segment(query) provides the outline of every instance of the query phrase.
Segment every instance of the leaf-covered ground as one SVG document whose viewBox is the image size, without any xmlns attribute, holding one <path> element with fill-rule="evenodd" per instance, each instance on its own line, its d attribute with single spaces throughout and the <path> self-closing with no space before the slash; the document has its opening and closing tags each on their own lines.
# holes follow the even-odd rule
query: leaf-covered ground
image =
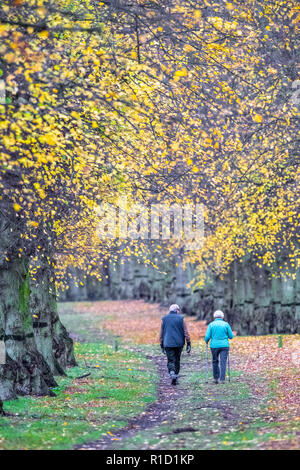
<svg viewBox="0 0 300 470">
<path fill-rule="evenodd" d="M 25 398 L 5 403 L 5 409 L 13 415 L 0 420 L 0 448 L 30 448 L 132 449 L 300 449 L 300 430 L 299 349 L 300 335 L 272 335 L 260 337 L 236 337 L 231 343 L 231 382 L 216 386 L 212 383 L 211 370 L 207 381 L 205 348 L 202 337 L 205 331 L 205 326 L 191 318 L 187 320 L 192 339 L 192 355 L 183 354 L 180 381 L 176 387 L 170 385 L 166 367 L 166 358 L 161 354 L 158 344 L 158 334 L 161 318 L 165 310 L 154 304 L 147 304 L 141 301 L 104 301 L 61 305 L 61 314 L 64 322 L 74 338 L 79 367 L 69 370 L 67 378 L 60 379 L 56 398 Z M 82 379 L 74 378 L 87 373 L 92 374 Z"/>
</svg>

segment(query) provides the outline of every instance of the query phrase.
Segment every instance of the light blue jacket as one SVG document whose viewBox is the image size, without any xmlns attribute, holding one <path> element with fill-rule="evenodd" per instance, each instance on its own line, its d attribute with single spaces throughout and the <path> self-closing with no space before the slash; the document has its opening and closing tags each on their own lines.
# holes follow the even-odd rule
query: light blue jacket
<svg viewBox="0 0 300 470">
<path fill-rule="evenodd" d="M 208 326 L 205 337 L 205 342 L 208 343 L 211 339 L 210 348 L 218 348 L 229 347 L 229 342 L 228 338 L 231 339 L 235 336 L 234 335 L 229 324 L 222 319 L 218 318 L 211 322 Z"/>
</svg>

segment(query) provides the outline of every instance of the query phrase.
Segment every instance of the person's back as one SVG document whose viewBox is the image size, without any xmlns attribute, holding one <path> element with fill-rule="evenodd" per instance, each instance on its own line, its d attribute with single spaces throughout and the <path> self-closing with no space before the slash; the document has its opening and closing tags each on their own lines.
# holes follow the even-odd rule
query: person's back
<svg viewBox="0 0 300 470">
<path fill-rule="evenodd" d="M 180 368 L 180 358 L 185 341 L 187 342 L 187 352 L 190 353 L 191 349 L 190 337 L 183 316 L 179 314 L 181 308 L 176 304 L 170 305 L 169 314 L 163 317 L 161 323 L 160 336 L 159 338 L 162 352 L 166 354 L 168 359 L 168 369 L 173 386 L 177 383 L 177 379 Z"/>
<path fill-rule="evenodd" d="M 183 347 L 185 341 L 184 326 L 183 321 L 184 317 L 175 312 L 171 312 L 162 318 L 162 334 L 164 347 Z"/>
<path fill-rule="evenodd" d="M 209 339 L 211 340 L 210 347 L 213 348 L 220 348 L 229 347 L 229 342 L 228 338 L 232 339 L 234 336 L 231 329 L 230 325 L 221 318 L 217 318 L 209 324 L 208 327 L 205 338 L 206 343 Z"/>
</svg>

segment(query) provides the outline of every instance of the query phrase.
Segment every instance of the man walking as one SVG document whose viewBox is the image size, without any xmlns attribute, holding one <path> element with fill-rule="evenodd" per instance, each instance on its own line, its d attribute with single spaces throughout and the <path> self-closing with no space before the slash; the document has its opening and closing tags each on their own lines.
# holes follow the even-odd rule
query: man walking
<svg viewBox="0 0 300 470">
<path fill-rule="evenodd" d="M 160 345 L 163 353 L 167 355 L 168 364 L 167 364 L 172 386 L 178 384 L 178 376 L 180 369 L 180 357 L 186 340 L 187 346 L 186 350 L 188 354 L 191 352 L 191 341 L 183 315 L 180 315 L 180 308 L 176 303 L 170 306 L 168 314 L 162 318 L 160 334 Z"/>
<path fill-rule="evenodd" d="M 212 355 L 213 371 L 214 381 L 217 385 L 220 378 L 220 383 L 225 383 L 226 367 L 227 360 L 229 352 L 229 339 L 232 339 L 234 336 L 230 326 L 227 322 L 224 321 L 224 313 L 218 309 L 214 314 L 214 321 L 209 324 L 206 332 L 205 339 L 206 345 L 210 341 L 210 346 Z M 220 369 L 219 366 L 219 357 L 220 359 Z"/>
</svg>

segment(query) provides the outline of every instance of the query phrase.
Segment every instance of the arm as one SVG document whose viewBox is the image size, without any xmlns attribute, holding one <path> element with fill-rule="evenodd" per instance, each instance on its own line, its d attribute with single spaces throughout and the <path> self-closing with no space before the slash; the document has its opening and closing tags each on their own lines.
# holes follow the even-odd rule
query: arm
<svg viewBox="0 0 300 470">
<path fill-rule="evenodd" d="M 191 343 L 190 336 L 188 331 L 187 326 L 183 318 L 183 324 L 185 340 L 187 344 L 187 346 L 186 350 L 188 354 L 191 352 Z"/>
<path fill-rule="evenodd" d="M 234 335 L 229 324 L 228 325 L 227 332 L 229 339 L 233 339 L 234 337 Z"/>
<path fill-rule="evenodd" d="M 159 342 L 162 348 L 163 346 L 163 322 L 161 322 L 161 325 L 159 337 Z"/>
<path fill-rule="evenodd" d="M 183 320 L 183 324 L 184 330 L 185 341 L 188 343 L 191 343 L 190 337 L 187 327 L 185 320 Z"/>
<path fill-rule="evenodd" d="M 159 340 L 162 353 L 165 354 L 165 351 L 163 341 L 163 322 L 162 320 L 161 325 L 159 337 Z"/>
<path fill-rule="evenodd" d="M 208 326 L 205 337 L 204 339 L 207 344 L 211 338 L 211 327 L 209 324 Z"/>
</svg>

